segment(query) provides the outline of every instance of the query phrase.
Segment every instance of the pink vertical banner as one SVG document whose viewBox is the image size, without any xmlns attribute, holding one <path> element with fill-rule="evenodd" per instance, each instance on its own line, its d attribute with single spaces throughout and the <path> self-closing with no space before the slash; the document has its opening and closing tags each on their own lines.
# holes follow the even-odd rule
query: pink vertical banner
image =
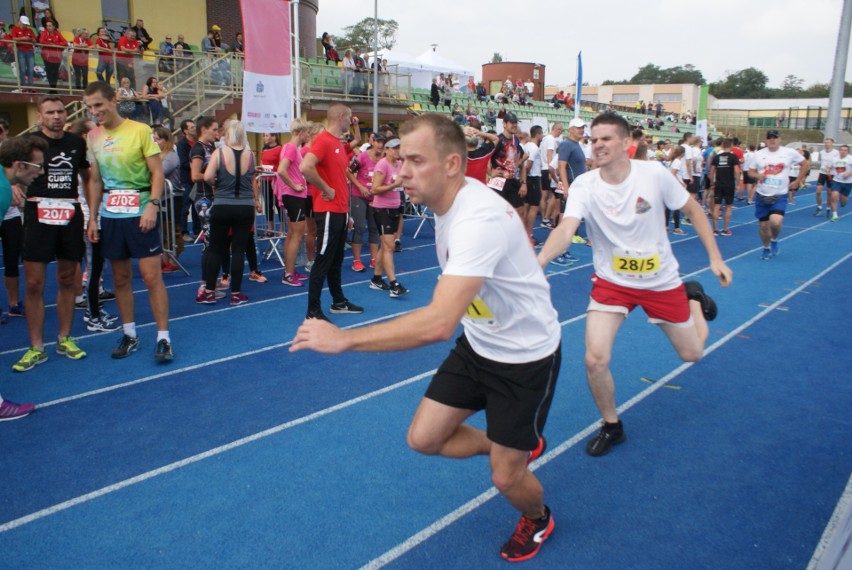
<svg viewBox="0 0 852 570">
<path fill-rule="evenodd" d="M 290 2 L 286 0 L 240 0 L 243 25 L 245 56 L 243 88 L 242 120 L 248 132 L 263 133 L 289 132 L 289 125 L 294 116 L 294 102 L 293 79 L 291 71 L 291 47 Z"/>
</svg>

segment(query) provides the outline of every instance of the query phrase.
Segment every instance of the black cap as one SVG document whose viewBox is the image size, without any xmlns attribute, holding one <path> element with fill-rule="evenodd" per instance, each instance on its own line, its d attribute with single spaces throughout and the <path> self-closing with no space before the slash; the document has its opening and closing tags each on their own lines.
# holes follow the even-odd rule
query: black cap
<svg viewBox="0 0 852 570">
<path fill-rule="evenodd" d="M 768 130 L 766 136 L 767 139 L 772 138 L 780 138 L 780 135 L 778 130 Z"/>
<path fill-rule="evenodd" d="M 504 122 L 517 123 L 518 123 L 518 119 L 516 115 L 514 113 L 508 112 L 504 115 L 503 120 Z"/>
</svg>

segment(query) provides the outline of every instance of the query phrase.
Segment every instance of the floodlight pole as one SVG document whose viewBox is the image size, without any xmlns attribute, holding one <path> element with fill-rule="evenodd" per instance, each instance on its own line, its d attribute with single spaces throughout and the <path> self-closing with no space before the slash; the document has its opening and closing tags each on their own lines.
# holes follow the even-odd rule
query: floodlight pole
<svg viewBox="0 0 852 570">
<path fill-rule="evenodd" d="M 837 140 L 839 132 L 841 107 L 844 94 L 847 59 L 850 42 L 850 27 L 852 27 L 852 0 L 844 0 L 839 29 L 829 100 L 828 116 L 825 128 L 825 137 Z"/>
<path fill-rule="evenodd" d="M 372 132 L 376 133 L 378 129 L 378 77 L 379 73 L 378 36 L 378 0 L 374 0 L 374 39 L 373 82 L 373 125 Z"/>
</svg>

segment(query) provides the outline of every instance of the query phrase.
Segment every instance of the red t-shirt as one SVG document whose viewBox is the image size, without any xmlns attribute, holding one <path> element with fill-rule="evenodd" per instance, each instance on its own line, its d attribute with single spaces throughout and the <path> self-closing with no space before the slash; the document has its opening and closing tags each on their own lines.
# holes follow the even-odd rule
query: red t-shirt
<svg viewBox="0 0 852 570">
<path fill-rule="evenodd" d="M 129 49 L 138 54 L 140 45 L 139 41 L 135 39 L 130 41 L 126 36 L 122 36 L 117 43 L 119 49 L 116 58 L 125 63 L 131 63 L 133 60 L 133 54 L 122 52 L 121 49 Z"/>
<path fill-rule="evenodd" d="M 11 32 L 11 38 L 14 40 L 19 40 L 23 38 L 31 38 L 33 43 L 27 42 L 17 42 L 17 48 L 19 52 L 34 52 L 34 44 L 37 39 L 34 31 L 30 27 L 13 26 Z"/>
<path fill-rule="evenodd" d="M 90 52 L 79 49 L 75 49 L 72 56 L 72 64 L 78 66 L 87 66 Z M 82 47 L 91 48 L 93 44 L 90 38 L 83 39 L 79 36 L 74 38 L 73 43 L 75 47 Z"/>
<path fill-rule="evenodd" d="M 99 38 L 95 41 L 95 46 L 100 50 L 99 59 L 100 62 L 112 62 L 112 56 L 111 54 L 112 50 L 111 41 Z"/>
<path fill-rule="evenodd" d="M 348 145 L 344 146 L 333 134 L 326 130 L 316 137 L 308 153 L 316 156 L 318 160 L 316 168 L 319 175 L 327 184 L 335 190 L 335 197 L 330 201 L 323 198 L 321 193 L 318 189 L 311 187 L 313 207 L 315 212 L 349 213 L 349 200 L 348 181 L 346 173 L 350 160 L 354 153 Z"/>
<path fill-rule="evenodd" d="M 60 32 L 56 31 L 51 33 L 45 30 L 41 34 L 39 38 L 39 43 L 43 44 L 42 51 L 42 57 L 45 62 L 52 63 L 60 63 L 62 59 L 63 48 L 68 44 Z"/>
</svg>

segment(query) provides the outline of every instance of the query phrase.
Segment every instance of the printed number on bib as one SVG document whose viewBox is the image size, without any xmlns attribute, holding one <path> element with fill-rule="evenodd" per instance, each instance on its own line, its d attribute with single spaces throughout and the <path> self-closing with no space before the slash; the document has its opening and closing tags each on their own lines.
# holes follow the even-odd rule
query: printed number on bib
<svg viewBox="0 0 852 570">
<path fill-rule="evenodd" d="M 498 191 L 502 191 L 506 183 L 506 179 L 501 177 L 493 177 L 488 181 L 487 186 L 493 189 Z"/>
<path fill-rule="evenodd" d="M 65 226 L 69 224 L 75 213 L 75 208 L 73 203 L 43 198 L 39 198 L 37 210 L 39 222 L 44 224 L 51 225 Z"/>
<path fill-rule="evenodd" d="M 119 214 L 138 214 L 140 210 L 140 194 L 138 190 L 112 190 L 107 196 L 105 206 L 107 212 Z"/>
<path fill-rule="evenodd" d="M 495 323 L 493 314 L 482 299 L 477 296 L 468 307 L 465 313 L 465 316 L 478 322 L 486 324 L 491 324 Z"/>
<path fill-rule="evenodd" d="M 660 271 L 660 262 L 658 253 L 650 256 L 638 257 L 613 255 L 613 268 L 615 272 L 623 276 L 641 279 L 646 279 L 654 276 Z"/>
<path fill-rule="evenodd" d="M 763 183 L 766 187 L 775 188 L 784 188 L 787 184 L 787 180 L 781 177 L 772 176 L 768 176 L 764 179 Z"/>
</svg>

